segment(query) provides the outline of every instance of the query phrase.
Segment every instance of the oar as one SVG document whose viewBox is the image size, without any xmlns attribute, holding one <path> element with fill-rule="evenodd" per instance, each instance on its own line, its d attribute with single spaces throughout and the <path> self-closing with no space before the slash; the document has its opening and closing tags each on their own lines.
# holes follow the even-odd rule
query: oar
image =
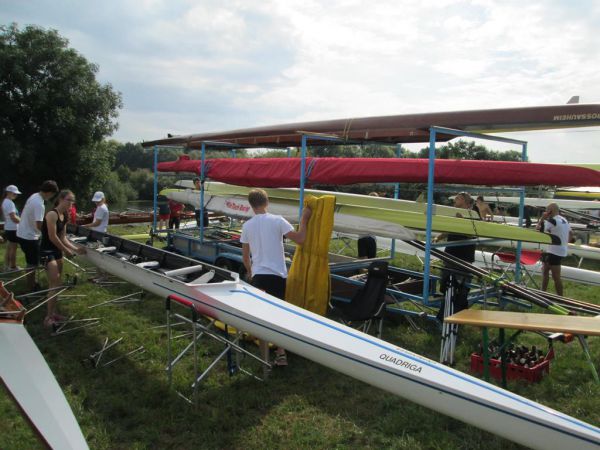
<svg viewBox="0 0 600 450">
<path fill-rule="evenodd" d="M 457 267 L 467 273 L 475 275 L 483 279 L 493 283 L 497 283 L 508 292 L 537 305 L 547 309 L 555 314 L 564 315 L 569 315 L 570 313 L 567 309 L 543 297 L 533 293 L 513 283 L 503 280 L 499 277 L 481 268 L 475 266 L 460 259 L 454 257 L 444 252 L 435 249 L 431 249 L 431 254 L 441 260 Z M 405 242 L 421 250 L 425 251 L 425 245 L 422 241 L 413 240 Z"/>
</svg>

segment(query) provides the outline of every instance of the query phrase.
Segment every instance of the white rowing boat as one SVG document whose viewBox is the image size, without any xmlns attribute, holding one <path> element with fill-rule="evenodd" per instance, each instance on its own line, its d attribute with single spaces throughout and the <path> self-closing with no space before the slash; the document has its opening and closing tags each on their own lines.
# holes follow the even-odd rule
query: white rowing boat
<svg viewBox="0 0 600 450">
<path fill-rule="evenodd" d="M 561 208 L 583 210 L 589 210 L 600 209 L 600 202 L 596 201 L 563 199 L 549 198 L 525 198 L 525 205 L 544 208 L 551 203 L 556 203 Z M 487 202 L 502 203 L 518 205 L 520 204 L 520 197 L 494 196 L 484 196 L 484 200 Z"/>
<path fill-rule="evenodd" d="M 597 449 L 600 444 L 600 429 L 596 427 L 413 353 L 277 299 L 239 280 L 237 275 L 209 265 L 200 265 L 197 261 L 120 238 L 77 227 L 76 234 L 100 240 L 106 246 L 88 250 L 86 258 L 101 269 L 120 277 L 161 297 L 173 295 L 193 304 L 199 313 L 212 317 L 267 341 L 273 342 L 309 359 L 422 405 L 527 446 L 542 449 Z"/>
<path fill-rule="evenodd" d="M 569 256 L 576 256 L 583 259 L 600 260 L 600 248 L 586 245 L 568 244 L 568 248 L 567 251 Z M 482 241 L 482 245 L 491 245 L 501 247 L 508 247 L 513 249 L 517 247 L 518 241 L 500 240 L 495 240 L 489 243 Z M 522 248 L 536 250 L 546 250 L 546 245 L 530 242 L 522 242 Z"/>
<path fill-rule="evenodd" d="M 563 280 L 597 286 L 600 286 L 600 272 L 563 265 L 561 267 L 561 277 Z M 502 261 L 498 256 L 490 252 L 476 251 L 474 264 L 484 268 L 498 270 L 504 270 L 508 268 L 514 270 L 514 263 L 506 262 Z M 534 264 L 523 266 L 523 270 L 527 271 L 533 275 L 542 275 L 542 263 L 539 261 Z"/>
<path fill-rule="evenodd" d="M 19 317 L 10 314 L 6 308 L 0 308 L 0 380 L 46 446 L 53 449 L 77 450 L 88 449 L 86 441 L 67 401 L 60 387 L 42 355 L 23 325 L 23 314 Z M 0 285 L 0 303 L 6 292 Z"/>
<path fill-rule="evenodd" d="M 363 233 L 399 239 L 412 240 L 407 237 L 411 232 L 407 229 L 425 230 L 427 226 L 427 217 L 424 213 L 425 205 L 413 202 L 404 202 L 411 204 L 412 210 L 405 209 L 404 203 L 395 204 L 396 200 L 354 195 L 361 198 L 361 204 L 336 202 L 333 227 L 335 231 L 351 233 Z M 503 239 L 511 239 L 549 244 L 555 237 L 538 231 L 478 220 L 469 220 L 448 214 L 448 210 L 453 211 L 461 211 L 474 212 L 455 208 L 443 207 L 444 214 L 433 214 L 431 228 L 435 232 L 458 233 L 467 235 Z M 247 219 L 254 215 L 247 199 L 247 195 L 235 194 L 221 188 L 213 191 L 209 184 L 204 195 L 204 204 L 205 208 L 228 216 Z M 298 199 L 294 197 L 278 197 L 269 195 L 269 212 L 282 216 L 292 221 L 298 217 Z M 161 194 L 176 201 L 193 205 L 199 208 L 200 192 L 193 189 L 164 189 Z M 386 207 L 368 206 L 368 202 L 382 200 L 392 202 Z M 288 195 L 290 190 L 281 189 L 269 191 L 287 191 L 283 194 Z M 341 201 L 358 201 L 355 199 L 342 199 Z M 293 194 L 297 196 L 297 189 Z M 235 190 L 240 188 L 234 185 Z"/>
<path fill-rule="evenodd" d="M 221 195 L 205 194 L 205 206 L 208 210 L 238 219 L 247 220 L 255 216 L 246 198 L 233 195 Z M 401 239 L 410 239 L 415 237 L 414 233 L 402 225 L 367 217 L 361 217 L 360 226 L 364 229 L 378 235 Z M 269 205 L 269 212 L 276 215 L 280 215 L 290 222 L 297 222 L 299 211 L 297 201 L 283 199 L 279 201 L 271 201 Z M 352 232 L 357 230 L 357 216 L 344 211 L 351 209 L 367 209 L 362 207 L 338 207 L 335 214 L 334 225 L 335 230 L 342 232 Z M 177 202 L 188 204 L 198 208 L 200 203 L 198 191 L 187 189 L 166 189 L 160 193 Z"/>
</svg>

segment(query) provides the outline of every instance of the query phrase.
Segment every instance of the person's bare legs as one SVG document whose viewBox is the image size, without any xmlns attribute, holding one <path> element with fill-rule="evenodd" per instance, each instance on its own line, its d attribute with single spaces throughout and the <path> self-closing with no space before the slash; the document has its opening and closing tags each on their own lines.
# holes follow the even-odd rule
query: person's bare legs
<svg viewBox="0 0 600 450">
<path fill-rule="evenodd" d="M 47 263 L 46 268 L 47 277 L 50 290 L 47 295 L 48 298 L 56 295 L 56 290 L 52 289 L 61 285 L 62 265 L 62 260 L 52 260 Z M 57 302 L 57 298 L 55 297 L 47 302 L 47 315 L 45 321 L 51 321 L 56 313 L 57 314 L 56 308 Z"/>
<path fill-rule="evenodd" d="M 7 259 L 7 267 L 10 269 L 16 269 L 16 259 L 17 247 L 17 243 L 13 242 L 8 242 L 7 251 L 8 258 Z"/>
<path fill-rule="evenodd" d="M 559 265 L 553 265 L 555 266 L 550 266 L 550 271 L 555 285 L 555 289 L 558 296 L 563 296 L 563 286 L 561 276 L 561 266 Z"/>
<path fill-rule="evenodd" d="M 549 280 L 549 275 L 551 266 L 546 262 L 543 262 L 542 271 L 542 291 L 547 291 Z"/>
</svg>

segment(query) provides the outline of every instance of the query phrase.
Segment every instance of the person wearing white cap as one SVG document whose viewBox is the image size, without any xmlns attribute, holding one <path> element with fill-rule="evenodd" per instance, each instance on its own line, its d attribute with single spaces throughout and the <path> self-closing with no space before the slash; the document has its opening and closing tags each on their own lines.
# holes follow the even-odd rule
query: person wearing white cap
<svg viewBox="0 0 600 450">
<path fill-rule="evenodd" d="M 104 193 L 100 191 L 98 191 L 93 194 L 92 201 L 96 203 L 96 209 L 94 213 L 93 221 L 89 224 L 83 226 L 89 227 L 93 230 L 105 233 L 107 230 L 109 219 L 109 211 Z"/>
<path fill-rule="evenodd" d="M 13 200 L 21 193 L 15 185 L 10 185 L 5 188 L 1 208 L 5 223 L 4 226 L 6 240 L 8 241 L 7 249 L 5 253 L 5 269 L 6 271 L 19 269 L 16 265 L 16 254 L 18 241 L 17 234 L 18 225 L 20 221 L 19 213 L 15 205 Z"/>
</svg>

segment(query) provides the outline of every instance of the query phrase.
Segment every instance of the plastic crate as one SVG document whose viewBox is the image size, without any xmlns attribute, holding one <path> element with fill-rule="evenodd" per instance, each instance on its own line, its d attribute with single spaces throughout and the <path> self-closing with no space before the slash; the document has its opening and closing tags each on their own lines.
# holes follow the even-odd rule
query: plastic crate
<svg viewBox="0 0 600 450">
<path fill-rule="evenodd" d="M 544 361 L 532 367 L 528 368 L 519 365 L 511 364 L 507 364 L 506 369 L 506 376 L 507 380 L 525 380 L 529 382 L 537 382 L 541 381 L 543 377 L 549 374 L 550 366 L 550 360 L 554 357 L 552 349 L 546 356 Z M 492 377 L 497 380 L 502 380 L 502 375 L 501 360 L 490 358 L 489 368 L 489 372 Z M 471 372 L 482 374 L 484 370 L 484 361 L 482 356 L 475 353 L 471 354 Z"/>
</svg>

